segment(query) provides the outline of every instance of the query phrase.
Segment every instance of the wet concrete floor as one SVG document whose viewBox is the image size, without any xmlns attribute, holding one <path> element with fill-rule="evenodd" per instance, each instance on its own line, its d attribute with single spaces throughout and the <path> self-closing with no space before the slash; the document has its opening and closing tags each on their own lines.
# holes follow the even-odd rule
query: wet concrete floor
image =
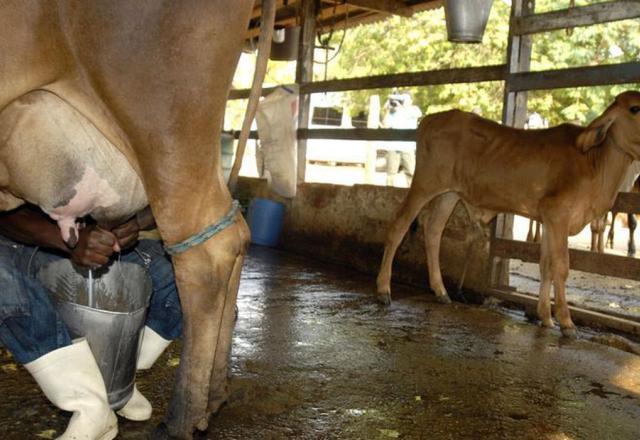
<svg viewBox="0 0 640 440">
<path fill-rule="evenodd" d="M 572 341 L 561 338 L 559 331 L 544 331 L 511 312 L 461 304 L 443 305 L 433 302 L 433 297 L 420 289 L 394 285 L 394 303 L 387 309 L 374 302 L 374 278 L 309 259 L 255 246 L 245 262 L 238 305 L 239 311 L 231 363 L 233 377 L 229 402 L 211 419 L 209 431 L 195 436 L 202 439 L 601 439 L 623 440 L 640 439 L 640 357 L 584 340 Z M 15 365 L 5 350 L 0 356 L 0 439 L 53 438 L 64 430 L 69 415 L 50 406 L 26 372 Z M 152 371 L 138 375 L 139 388 L 155 405 L 153 420 L 138 424 L 120 419 L 120 439 L 147 438 L 164 414 L 177 364 L 179 345 L 174 343 Z"/>
</svg>

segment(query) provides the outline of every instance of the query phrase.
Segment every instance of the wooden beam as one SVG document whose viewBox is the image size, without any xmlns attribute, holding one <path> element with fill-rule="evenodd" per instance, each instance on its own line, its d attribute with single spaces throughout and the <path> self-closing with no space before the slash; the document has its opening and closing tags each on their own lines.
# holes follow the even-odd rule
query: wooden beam
<svg viewBox="0 0 640 440">
<path fill-rule="evenodd" d="M 635 83 L 640 82 L 640 62 L 629 62 L 620 64 L 582 67 L 542 71 L 514 73 L 506 86 L 512 92 L 530 90 L 543 90 L 560 88 Z"/>
<path fill-rule="evenodd" d="M 372 89 L 434 85 L 491 81 L 499 81 L 504 79 L 504 65 L 448 69 L 374 76 L 357 78 L 322 81 L 305 84 L 301 87 L 301 93 L 315 93 Z"/>
<path fill-rule="evenodd" d="M 572 305 L 569 305 L 569 310 L 575 323 L 589 327 L 612 329 L 634 335 L 640 335 L 640 322 L 629 318 L 609 315 L 603 312 Z M 490 296 L 496 297 L 503 301 L 514 304 L 520 305 L 529 310 L 536 310 L 537 302 L 537 297 L 531 294 L 501 289 L 488 289 L 485 293 Z M 553 301 L 551 306 L 555 308 Z"/>
<path fill-rule="evenodd" d="M 433 85 L 482 82 L 487 81 L 500 81 L 505 79 L 505 65 L 500 65 L 448 69 L 375 76 L 356 78 L 300 83 L 300 94 L 306 94 L 345 91 L 389 88 L 398 87 L 426 86 Z M 228 99 L 248 99 L 248 89 L 232 90 Z M 274 89 L 263 89 L 268 92 Z"/>
<path fill-rule="evenodd" d="M 297 60 L 295 81 L 299 85 L 313 81 L 314 52 L 315 48 L 316 28 L 318 9 L 316 0 L 302 0 L 300 11 L 301 19 L 301 33 Z M 298 127 L 303 128 L 307 128 L 310 120 L 311 104 L 311 96 L 300 94 L 299 99 Z M 297 142 L 297 158 L 298 162 L 297 167 L 297 181 L 300 183 L 305 181 L 307 148 L 306 140 L 302 139 Z"/>
<path fill-rule="evenodd" d="M 640 281 L 640 260 L 631 258 L 608 254 L 603 254 L 587 251 L 573 249 L 569 249 L 570 259 L 570 269 L 599 274 L 603 275 Z M 540 255 L 540 245 L 536 243 L 525 242 L 498 238 L 492 239 L 491 248 L 492 255 L 497 257 L 518 259 L 527 262 L 539 263 Z"/>
<path fill-rule="evenodd" d="M 521 35 L 545 32 L 579 26 L 586 26 L 595 24 L 640 17 L 640 2 L 632 0 L 622 0 L 577 7 L 568 9 L 523 17 L 516 18 L 512 25 L 513 31 L 516 35 Z"/>
</svg>

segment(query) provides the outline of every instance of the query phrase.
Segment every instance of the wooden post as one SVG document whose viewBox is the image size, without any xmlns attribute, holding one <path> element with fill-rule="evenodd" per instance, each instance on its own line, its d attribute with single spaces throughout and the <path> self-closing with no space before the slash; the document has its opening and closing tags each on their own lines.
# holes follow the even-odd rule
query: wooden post
<svg viewBox="0 0 640 440">
<path fill-rule="evenodd" d="M 514 25 L 520 17 L 533 14 L 535 7 L 535 0 L 513 0 L 512 6 L 506 64 L 506 74 L 504 86 L 503 116 L 502 120 L 503 124 L 523 128 L 527 118 L 527 91 L 510 91 L 510 80 L 512 74 L 529 71 L 531 58 L 531 37 L 527 35 L 517 35 L 514 31 Z M 509 282 L 509 259 L 492 258 L 489 279 L 490 286 L 507 286 Z M 496 219 L 493 229 L 492 237 L 512 239 L 513 235 L 513 226 L 514 216 L 510 214 L 499 214 Z"/>
<path fill-rule="evenodd" d="M 299 86 L 304 83 L 309 83 L 313 81 L 313 62 L 316 32 L 317 0 L 302 0 L 300 11 L 301 27 L 300 39 L 297 64 L 296 69 L 296 82 Z M 311 95 L 307 94 L 301 94 L 299 100 L 299 112 L 298 127 L 302 129 L 307 129 L 309 125 Z M 298 183 L 305 182 L 307 141 L 306 139 L 298 139 Z"/>
</svg>

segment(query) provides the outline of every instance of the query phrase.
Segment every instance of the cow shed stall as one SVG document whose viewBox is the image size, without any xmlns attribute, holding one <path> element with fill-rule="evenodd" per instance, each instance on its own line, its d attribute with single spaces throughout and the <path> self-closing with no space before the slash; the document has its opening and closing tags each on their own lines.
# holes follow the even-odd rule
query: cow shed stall
<svg viewBox="0 0 640 440">
<path fill-rule="evenodd" d="M 310 94 L 319 93 L 499 81 L 504 84 L 502 123 L 520 128 L 524 126 L 527 113 L 527 92 L 573 87 L 640 83 L 640 62 L 632 62 L 538 71 L 531 71 L 531 35 L 640 17 L 640 3 L 633 1 L 612 1 L 535 14 L 535 1 L 513 0 L 505 64 L 316 81 L 311 77 L 316 34 L 325 32 L 336 23 L 336 10 L 343 26 L 352 26 L 381 19 L 392 14 L 409 16 L 415 12 L 443 6 L 443 1 L 321 1 L 301 0 L 297 2 L 284 2 L 278 10 L 276 22 L 284 26 L 296 23 L 302 26 L 295 79 L 300 91 L 298 163 L 299 191 L 303 194 L 324 194 L 320 198 L 326 201 L 343 192 L 351 192 L 350 199 L 328 201 L 336 206 L 351 200 L 366 200 L 375 192 L 380 199 L 377 205 L 365 204 L 345 222 L 359 225 L 365 240 L 355 239 L 348 225 L 327 221 L 324 229 L 306 224 L 290 209 L 285 224 L 283 248 L 299 252 L 312 247 L 314 256 L 348 265 L 372 274 L 376 274 L 384 242 L 384 234 L 404 192 L 389 188 L 369 188 L 365 185 L 357 185 L 351 189 L 305 183 L 306 143 L 308 139 L 382 141 L 414 141 L 415 129 L 356 128 L 352 129 L 309 128 Z M 488 240 L 476 232 L 460 205 L 452 215 L 443 238 L 441 261 L 447 284 L 455 288 L 460 283 L 462 258 L 467 251 L 473 254 L 464 283 L 465 290 L 500 299 L 532 311 L 538 295 L 515 291 L 509 284 L 509 259 L 537 262 L 540 245 L 513 240 L 513 214 L 501 214 L 493 222 Z M 571 249 L 570 253 L 571 269 L 637 281 L 640 280 L 640 260 Z M 400 249 L 394 272 L 394 279 L 427 286 L 421 233 L 409 232 Z M 572 305 L 572 314 L 581 325 L 605 328 L 640 337 L 640 319 Z M 620 212 L 640 213 L 640 194 L 620 193 L 614 207 Z M 245 178 L 242 197 L 269 196 L 267 190 Z M 248 95 L 248 90 L 231 90 L 230 99 L 245 99 Z M 465 240 L 471 233 L 476 244 L 464 251 Z M 333 234 L 331 246 L 317 245 Z M 289 201 L 290 206 L 305 207 L 300 200 Z M 391 212 L 382 215 L 379 204 Z M 253 16 L 258 17 L 260 10 L 258 5 Z M 273 90 L 265 88 L 264 95 Z M 250 37 L 258 30 L 250 30 Z"/>
</svg>

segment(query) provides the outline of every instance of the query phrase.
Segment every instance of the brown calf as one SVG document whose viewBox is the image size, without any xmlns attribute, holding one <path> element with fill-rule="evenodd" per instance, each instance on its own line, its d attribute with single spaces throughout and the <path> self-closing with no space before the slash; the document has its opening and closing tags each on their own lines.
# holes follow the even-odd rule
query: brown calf
<svg viewBox="0 0 640 440">
<path fill-rule="evenodd" d="M 501 211 L 529 217 L 542 222 L 544 226 L 540 258 L 541 282 L 537 312 L 544 326 L 553 327 L 550 304 L 550 288 L 554 285 L 556 316 L 565 335 L 576 336 L 575 327 L 571 319 L 565 295 L 565 284 L 569 268 L 568 237 L 577 233 L 594 218 L 601 216 L 610 209 L 627 170 L 634 159 L 640 158 L 640 93 L 631 91 L 619 95 L 603 114 L 586 127 L 567 124 L 544 130 L 523 130 L 504 126 L 470 113 L 454 110 L 425 117 L 418 128 L 416 172 L 408 193 L 388 233 L 382 263 L 377 279 L 378 294 L 381 301 L 389 303 L 391 270 L 394 254 L 409 226 L 423 207 L 429 203 L 429 213 L 424 227 L 430 284 L 438 299 L 444 302 L 449 301 L 441 276 L 439 264 L 439 248 L 443 228 L 459 199 L 477 209 L 485 222 Z"/>
</svg>

